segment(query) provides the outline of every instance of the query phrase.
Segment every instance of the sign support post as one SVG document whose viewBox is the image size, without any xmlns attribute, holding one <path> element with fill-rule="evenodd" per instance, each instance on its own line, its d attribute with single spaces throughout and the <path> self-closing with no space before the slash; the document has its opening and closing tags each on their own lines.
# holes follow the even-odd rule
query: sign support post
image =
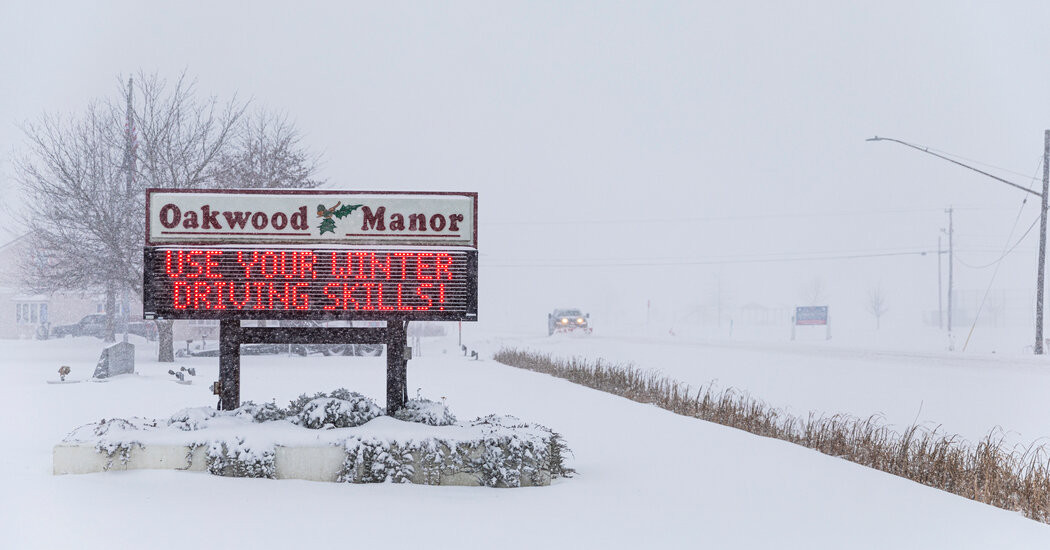
<svg viewBox="0 0 1050 550">
<path fill-rule="evenodd" d="M 240 325 L 240 320 L 234 319 L 224 319 L 220 321 L 219 344 L 219 380 L 220 410 L 232 410 L 240 407 L 240 343 L 239 339 Z"/>
<path fill-rule="evenodd" d="M 386 395 L 387 413 L 391 414 L 404 407 L 407 400 L 407 339 L 405 323 L 401 321 L 389 321 L 386 328 L 340 327 L 336 328 L 241 327 L 239 320 L 220 320 L 219 344 L 220 348 L 219 365 L 219 380 L 220 410 L 232 410 L 240 407 L 240 345 L 245 344 L 293 344 L 302 343 L 321 344 L 368 343 L 385 345 L 387 358 Z"/>
<path fill-rule="evenodd" d="M 404 322 L 400 321 L 388 322 L 386 333 L 387 374 L 386 388 L 387 414 L 392 414 L 404 406 L 407 399 L 407 359 L 405 355 L 407 344 L 407 333 Z"/>
</svg>

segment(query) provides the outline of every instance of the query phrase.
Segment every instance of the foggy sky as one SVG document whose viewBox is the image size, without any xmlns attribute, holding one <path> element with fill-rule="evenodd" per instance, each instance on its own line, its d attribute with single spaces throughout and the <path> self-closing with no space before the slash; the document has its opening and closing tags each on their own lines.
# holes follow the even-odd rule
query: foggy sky
<svg viewBox="0 0 1050 550">
<path fill-rule="evenodd" d="M 324 154 L 323 175 L 335 189 L 461 190 L 479 192 L 482 319 L 541 330 L 544 312 L 562 305 L 621 315 L 639 315 L 649 299 L 665 305 L 710 302 L 719 285 L 731 302 L 794 306 L 801 300 L 799 288 L 814 277 L 824 279 L 832 308 L 851 322 L 864 323 L 863 300 L 868 289 L 881 283 L 891 304 L 885 323 L 918 323 L 919 312 L 937 308 L 937 265 L 934 255 L 787 262 L 812 255 L 845 256 L 934 250 L 948 205 L 955 205 L 957 258 L 974 266 L 997 259 L 1013 227 L 1015 240 L 1039 214 L 1032 200 L 1017 217 L 1025 193 L 897 144 L 864 142 L 875 134 L 894 137 L 1011 170 L 994 173 L 1027 186 L 1040 177 L 1043 130 L 1050 127 L 1050 76 L 1046 69 L 1050 5 L 1043 3 L 875 2 L 591 3 L 331 3 L 292 7 L 292 3 L 74 3 L 41 5 L 8 1 L 0 5 L 0 179 L 6 197 L 13 191 L 10 155 L 25 148 L 18 124 L 47 112 L 79 113 L 92 98 L 119 93 L 117 76 L 143 69 L 174 78 L 183 68 L 198 79 L 198 91 L 228 98 L 234 93 L 288 114 L 305 133 L 307 145 Z M 993 288 L 1034 291 L 1035 231 L 1003 263 Z M 988 287 L 992 270 L 956 266 L 957 287 L 977 292 Z M 19 232 L 5 219 L 7 235 Z"/>
</svg>

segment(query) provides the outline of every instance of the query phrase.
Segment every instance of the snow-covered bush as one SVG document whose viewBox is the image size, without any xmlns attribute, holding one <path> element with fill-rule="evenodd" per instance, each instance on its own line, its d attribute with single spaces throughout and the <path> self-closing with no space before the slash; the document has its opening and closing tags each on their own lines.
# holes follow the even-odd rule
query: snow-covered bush
<svg viewBox="0 0 1050 550">
<path fill-rule="evenodd" d="M 311 396 L 307 396 L 306 394 L 302 394 L 297 398 L 289 403 L 289 404 L 285 411 L 288 417 L 298 417 L 303 410 L 307 403 L 315 399 L 329 397 L 329 395 L 323 392 L 318 392 Z M 339 388 L 336 392 L 343 390 L 343 388 Z"/>
<path fill-rule="evenodd" d="M 272 402 L 257 404 L 251 401 L 245 401 L 235 412 L 239 415 L 245 415 L 250 417 L 256 422 L 265 422 L 285 419 L 288 414 L 286 410 L 282 409 Z"/>
<path fill-rule="evenodd" d="M 289 403 L 288 407 L 284 411 L 287 418 L 299 417 L 307 404 L 314 400 L 322 398 L 331 398 L 354 402 L 364 399 L 378 407 L 371 399 L 357 392 L 351 391 L 345 388 L 339 388 L 328 393 L 322 392 L 318 392 L 311 396 L 302 394 L 297 398 Z M 386 414 L 380 406 L 380 414 Z"/>
<path fill-rule="evenodd" d="M 378 406 L 369 398 L 355 392 L 349 392 L 343 395 L 349 399 L 343 399 L 331 397 L 322 397 L 311 400 L 305 404 L 298 416 L 298 424 L 311 429 L 332 428 L 341 428 L 359 426 L 375 418 L 384 414 L 383 409 Z"/>
<path fill-rule="evenodd" d="M 456 419 L 447 406 L 443 403 L 421 398 L 416 399 L 408 400 L 403 408 L 394 413 L 394 417 L 400 420 L 425 424 L 433 426 L 444 426 L 456 424 Z"/>
<path fill-rule="evenodd" d="M 413 461 L 412 443 L 403 444 L 376 439 L 349 438 L 344 445 L 347 455 L 344 460 L 343 469 L 336 481 L 352 483 L 410 483 L 415 472 Z"/>
<path fill-rule="evenodd" d="M 482 427 L 485 433 L 483 454 L 473 457 L 471 463 L 483 485 L 494 487 L 520 487 L 522 474 L 527 476 L 534 485 L 544 476 L 559 477 L 569 477 L 576 472 L 566 465 L 566 454 L 571 453 L 561 436 L 545 426 L 527 423 L 511 415 L 490 415 L 473 420 L 470 425 Z M 540 437 L 522 437 L 531 432 L 540 432 Z"/>
<path fill-rule="evenodd" d="M 248 446 L 243 438 L 238 438 L 234 441 L 214 441 L 209 445 L 206 453 L 208 470 L 211 474 L 232 477 L 266 478 L 271 479 L 275 478 L 276 471 L 275 464 L 275 449 L 271 446 Z"/>
<path fill-rule="evenodd" d="M 119 433 L 146 429 L 156 426 L 156 421 L 137 417 L 132 417 L 128 419 L 119 418 L 103 419 L 96 423 L 90 423 L 79 427 L 75 429 L 66 436 L 66 439 L 79 440 L 84 440 L 90 438 L 103 438 L 120 437 Z"/>
<path fill-rule="evenodd" d="M 206 427 L 209 421 L 223 413 L 209 407 L 195 407 L 193 408 L 186 408 L 177 412 L 168 419 L 167 425 L 185 431 L 193 431 L 200 430 Z"/>
<path fill-rule="evenodd" d="M 418 398 L 412 401 L 397 415 L 402 421 L 386 418 L 363 430 L 320 432 L 309 440 L 344 448 L 345 454 L 338 481 L 353 483 L 480 484 L 491 487 L 511 487 L 548 484 L 553 477 L 567 477 L 573 472 L 564 462 L 569 450 L 560 436 L 548 428 L 508 416 L 491 415 L 466 423 L 459 423 L 444 404 Z M 203 457 L 205 467 L 211 474 L 235 477 L 275 478 L 276 474 L 276 448 L 287 440 L 295 444 L 303 437 L 292 432 L 305 429 L 358 427 L 384 414 L 384 410 L 366 396 L 340 388 L 328 394 L 303 395 L 283 410 L 274 403 L 257 404 L 247 401 L 234 411 L 219 411 L 206 407 L 182 409 L 163 422 L 140 418 L 102 420 L 76 428 L 63 442 L 90 445 L 107 458 L 103 470 L 119 465 L 135 468 L 134 447 L 147 448 L 154 444 L 170 445 L 173 440 L 187 446 L 186 469 Z M 407 429 L 402 420 L 440 427 Z"/>
</svg>

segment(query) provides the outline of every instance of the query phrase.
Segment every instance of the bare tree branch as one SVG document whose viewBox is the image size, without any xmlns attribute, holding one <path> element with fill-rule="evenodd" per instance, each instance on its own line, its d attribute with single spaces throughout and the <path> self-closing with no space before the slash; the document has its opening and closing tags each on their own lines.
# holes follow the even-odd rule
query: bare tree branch
<svg viewBox="0 0 1050 550">
<path fill-rule="evenodd" d="M 27 202 L 20 219 L 32 243 L 20 265 L 26 285 L 37 293 L 73 290 L 98 292 L 105 288 L 124 287 L 141 296 L 145 223 L 145 188 L 287 187 L 315 187 L 323 182 L 314 177 L 319 159 L 305 150 L 299 132 L 285 117 L 261 111 L 249 117 L 249 104 L 234 97 L 222 103 L 214 96 L 199 99 L 196 82 L 182 72 L 171 85 L 155 73 L 139 72 L 136 76 L 133 109 L 137 146 L 129 153 L 125 131 L 126 101 L 125 77 L 119 77 L 120 91 L 115 97 L 92 102 L 81 116 L 64 118 L 49 114 L 23 125 L 28 148 L 14 163 L 15 178 Z M 130 161 L 135 168 L 131 188 L 126 187 L 126 170 Z"/>
</svg>

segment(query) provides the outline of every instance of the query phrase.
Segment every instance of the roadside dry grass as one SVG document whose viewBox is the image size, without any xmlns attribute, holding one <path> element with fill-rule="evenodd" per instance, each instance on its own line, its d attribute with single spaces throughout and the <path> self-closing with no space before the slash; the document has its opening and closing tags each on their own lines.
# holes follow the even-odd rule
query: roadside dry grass
<svg viewBox="0 0 1050 550">
<path fill-rule="evenodd" d="M 998 432 L 993 432 L 973 444 L 957 436 L 914 425 L 898 433 L 886 426 L 881 417 L 857 418 L 846 415 L 800 417 L 788 414 L 736 389 L 717 389 L 709 385 L 694 389 L 684 383 L 666 377 L 657 372 L 641 370 L 630 364 L 607 363 L 599 359 L 556 359 L 547 354 L 504 348 L 495 354 L 495 359 L 504 364 L 547 374 L 643 403 L 650 403 L 679 414 L 713 422 L 763 436 L 784 440 L 987 504 L 1023 513 L 1026 517 L 1050 524 L 1050 456 L 1044 446 L 1008 447 Z"/>
</svg>

